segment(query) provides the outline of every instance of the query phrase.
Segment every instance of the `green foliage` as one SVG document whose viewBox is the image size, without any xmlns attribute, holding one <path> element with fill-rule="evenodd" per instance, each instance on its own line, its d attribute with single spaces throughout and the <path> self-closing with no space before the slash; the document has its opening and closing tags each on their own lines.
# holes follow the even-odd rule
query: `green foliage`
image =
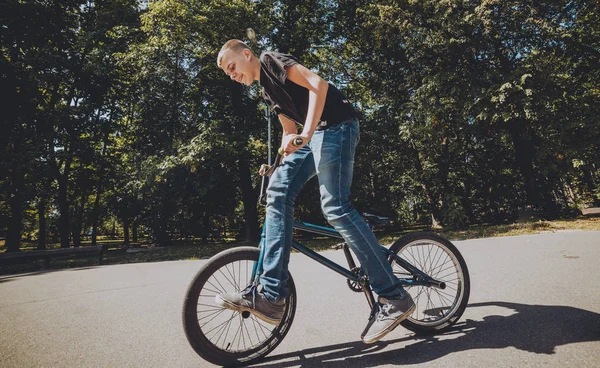
<svg viewBox="0 0 600 368">
<path fill-rule="evenodd" d="M 1 107 L 0 176 L 0 236 L 6 237 L 9 250 L 18 250 L 20 238 L 46 237 L 67 246 L 92 229 L 104 233 L 115 218 L 125 234 L 148 233 L 155 243 L 166 244 L 181 238 L 219 239 L 229 235 L 254 239 L 261 214 L 255 205 L 261 180 L 255 172 L 266 159 L 267 136 L 265 114 L 258 87 L 248 89 L 231 82 L 214 63 L 221 45 L 230 38 L 246 39 L 255 52 L 271 49 L 292 53 L 308 66 L 341 88 L 362 112 L 361 139 L 356 157 L 353 191 L 357 209 L 393 217 L 397 225 L 435 224 L 457 229 L 475 223 L 512 221 L 530 206 L 546 219 L 571 213 L 574 208 L 600 205 L 600 88 L 600 13 L 596 1 L 378 1 L 223 1 L 154 1 L 144 10 L 133 0 L 105 1 L 8 2 L 0 15 L 0 90 L 5 102 Z M 318 201 L 318 184 L 312 181 L 298 199 L 297 216 L 323 224 Z M 257 38 L 247 40 L 249 28 Z M 274 129 L 274 143 L 281 129 Z"/>
</svg>

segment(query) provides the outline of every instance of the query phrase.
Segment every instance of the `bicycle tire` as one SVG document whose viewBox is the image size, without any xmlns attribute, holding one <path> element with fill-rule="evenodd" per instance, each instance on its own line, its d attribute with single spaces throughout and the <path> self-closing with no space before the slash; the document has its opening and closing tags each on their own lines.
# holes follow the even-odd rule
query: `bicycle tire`
<svg viewBox="0 0 600 368">
<path fill-rule="evenodd" d="M 406 288 L 413 298 L 417 307 L 411 315 L 401 323 L 403 327 L 420 334 L 429 334 L 438 333 L 448 329 L 459 320 L 466 308 L 470 293 L 470 279 L 467 266 L 462 256 L 456 247 L 448 240 L 432 232 L 419 232 L 409 234 L 399 239 L 390 247 L 390 251 L 404 259 L 435 279 L 446 283 L 446 288 L 442 290 L 434 287 L 420 286 L 414 286 Z M 390 257 L 393 273 L 400 278 L 410 279 L 414 277 Z M 434 302 L 439 302 L 440 306 L 436 307 Z"/>
<path fill-rule="evenodd" d="M 212 257 L 197 273 L 188 287 L 182 309 L 182 321 L 188 341 L 197 354 L 211 363 L 224 366 L 230 366 L 252 363 L 264 357 L 279 345 L 291 327 L 296 309 L 296 291 L 293 279 L 289 274 L 288 285 L 289 294 L 286 300 L 286 310 L 281 322 L 277 326 L 267 324 L 248 312 L 237 312 L 217 306 L 210 299 L 222 292 L 239 292 L 249 284 L 253 264 L 259 257 L 259 249 L 252 247 L 237 247 L 222 252 Z M 218 324 L 223 319 L 227 320 L 221 323 L 222 329 Z M 256 342 L 252 343 L 255 334 Z M 250 332 L 251 327 L 256 330 Z M 248 346 L 245 345 L 248 338 Z"/>
</svg>

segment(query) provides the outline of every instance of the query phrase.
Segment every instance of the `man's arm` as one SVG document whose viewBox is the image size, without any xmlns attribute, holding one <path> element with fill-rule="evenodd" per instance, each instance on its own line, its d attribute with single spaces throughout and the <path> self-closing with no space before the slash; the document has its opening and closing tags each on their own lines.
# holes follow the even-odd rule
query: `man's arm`
<svg viewBox="0 0 600 368">
<path fill-rule="evenodd" d="M 295 151 L 310 141 L 319 122 L 324 108 L 329 84 L 315 73 L 300 64 L 295 64 L 287 69 L 287 79 L 309 90 L 309 101 L 306 119 L 303 130 L 300 136 L 304 141 L 302 146 L 296 147 L 291 143 L 295 136 L 288 136 L 284 138 L 284 150 L 289 154 Z"/>
</svg>

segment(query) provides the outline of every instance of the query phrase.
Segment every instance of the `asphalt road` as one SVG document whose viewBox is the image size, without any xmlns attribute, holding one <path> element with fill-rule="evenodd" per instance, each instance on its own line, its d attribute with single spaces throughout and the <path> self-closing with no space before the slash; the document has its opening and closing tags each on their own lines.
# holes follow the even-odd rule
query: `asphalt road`
<svg viewBox="0 0 600 368">
<path fill-rule="evenodd" d="M 300 254 L 293 254 L 290 268 L 296 281 L 299 298 L 295 321 L 286 339 L 266 360 L 256 365 L 264 367 L 371 367 L 379 366 L 456 367 L 600 367 L 600 232 L 564 232 L 535 235 L 484 239 L 454 242 L 467 260 L 472 282 L 469 306 L 454 330 L 446 334 L 422 339 L 400 326 L 375 346 L 360 343 L 360 334 L 367 321 L 368 309 L 363 296 L 349 291 L 343 278 Z M 208 367 L 212 366 L 198 357 L 188 344 L 181 325 L 181 307 L 187 285 L 204 261 L 169 262 L 103 266 L 0 277 L 0 367 Z M 343 252 L 324 252 L 334 260 L 343 261 Z"/>
</svg>

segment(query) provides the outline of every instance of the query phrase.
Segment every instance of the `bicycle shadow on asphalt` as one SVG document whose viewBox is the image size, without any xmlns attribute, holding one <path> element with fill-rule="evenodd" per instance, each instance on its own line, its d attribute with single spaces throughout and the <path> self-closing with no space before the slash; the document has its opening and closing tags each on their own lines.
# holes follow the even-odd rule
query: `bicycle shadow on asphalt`
<svg viewBox="0 0 600 368">
<path fill-rule="evenodd" d="M 288 367 L 292 366 L 313 367 L 373 367 L 385 364 L 396 365 L 417 364 L 432 361 L 454 352 L 478 349 L 501 349 L 511 347 L 537 354 L 554 354 L 557 346 L 581 342 L 600 341 L 600 314 L 577 308 L 565 306 L 530 305 L 506 302 L 469 303 L 468 308 L 485 307 L 503 307 L 515 312 L 509 316 L 493 315 L 485 316 L 482 321 L 468 320 L 457 324 L 450 330 L 442 334 L 431 336 L 418 336 L 414 335 L 394 340 L 384 340 L 372 345 L 367 345 L 359 341 L 334 345 L 311 348 L 296 352 L 270 356 L 253 367 Z M 396 349 L 392 348 L 400 342 L 403 346 Z"/>
</svg>

